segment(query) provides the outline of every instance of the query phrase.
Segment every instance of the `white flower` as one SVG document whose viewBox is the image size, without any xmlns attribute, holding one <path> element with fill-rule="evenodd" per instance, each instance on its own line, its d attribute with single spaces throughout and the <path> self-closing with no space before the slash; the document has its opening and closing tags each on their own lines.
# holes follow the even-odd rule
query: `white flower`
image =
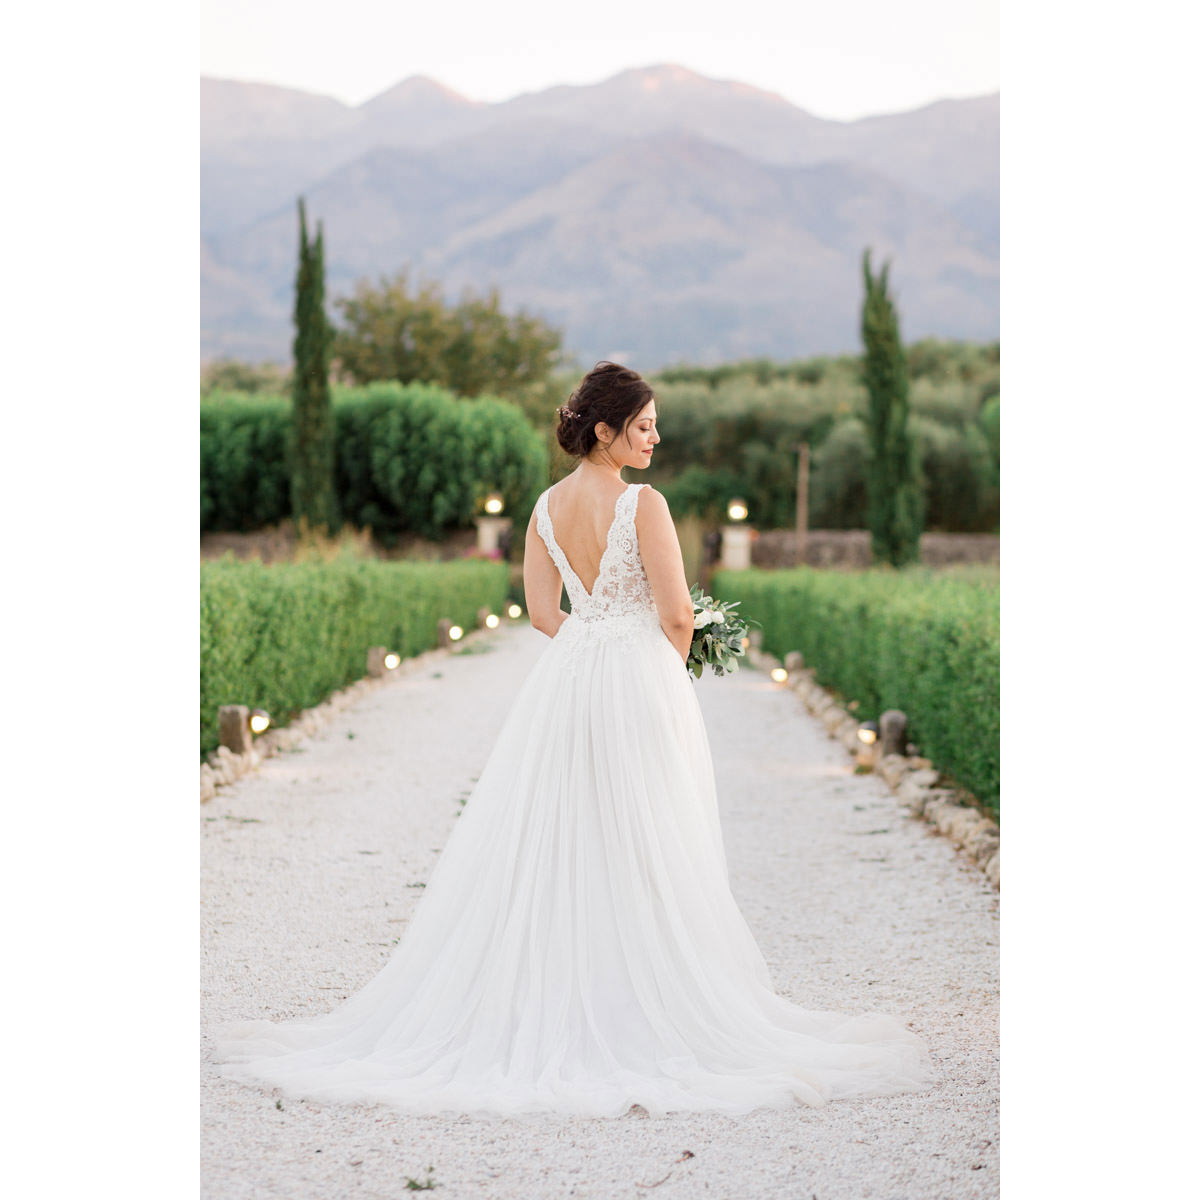
<svg viewBox="0 0 1200 1200">
<path fill-rule="evenodd" d="M 723 613 L 719 611 L 714 611 L 712 614 L 712 621 L 715 623 L 724 623 L 725 617 Z"/>
<path fill-rule="evenodd" d="M 694 625 L 694 629 L 700 629 L 705 627 L 711 623 L 714 619 L 714 613 L 709 610 L 703 610 L 695 614 Z"/>
</svg>

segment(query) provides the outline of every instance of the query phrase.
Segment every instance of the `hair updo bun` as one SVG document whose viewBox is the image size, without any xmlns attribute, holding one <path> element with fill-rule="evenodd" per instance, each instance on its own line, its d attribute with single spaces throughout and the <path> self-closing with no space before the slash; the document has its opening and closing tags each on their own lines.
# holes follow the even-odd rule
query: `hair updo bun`
<svg viewBox="0 0 1200 1200">
<path fill-rule="evenodd" d="M 601 361 L 585 375 L 566 403 L 557 408 L 559 421 L 556 433 L 559 444 L 567 454 L 581 458 L 586 456 L 599 441 L 594 428 L 600 422 L 619 433 L 654 397 L 652 388 L 636 371 L 612 362 Z"/>
</svg>

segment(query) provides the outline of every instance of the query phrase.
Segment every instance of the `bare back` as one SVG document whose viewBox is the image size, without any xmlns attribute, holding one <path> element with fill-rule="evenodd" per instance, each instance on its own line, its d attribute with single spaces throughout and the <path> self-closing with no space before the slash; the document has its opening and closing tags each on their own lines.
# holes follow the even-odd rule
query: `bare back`
<svg viewBox="0 0 1200 1200">
<path fill-rule="evenodd" d="M 557 542 L 580 581 L 589 593 L 594 590 L 617 502 L 628 486 L 621 481 L 607 478 L 588 478 L 575 472 L 550 488 L 547 500 Z"/>
<path fill-rule="evenodd" d="M 590 615 L 641 608 L 656 610 L 664 631 L 684 659 L 690 645 L 693 611 L 676 532 L 665 499 L 650 486 L 625 484 L 619 477 L 578 471 L 542 493 L 531 517 L 526 536 L 524 563 L 525 596 L 532 625 L 553 638 L 568 615 L 560 608 L 564 583 L 574 608 L 581 607 Z"/>
</svg>

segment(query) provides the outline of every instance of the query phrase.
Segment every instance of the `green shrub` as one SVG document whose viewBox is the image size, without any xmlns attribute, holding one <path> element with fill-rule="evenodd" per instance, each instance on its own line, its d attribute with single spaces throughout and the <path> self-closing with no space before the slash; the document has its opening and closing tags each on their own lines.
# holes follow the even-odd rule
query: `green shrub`
<svg viewBox="0 0 1200 1200">
<path fill-rule="evenodd" d="M 911 738 L 935 765 L 999 814 L 999 604 L 994 572 L 961 572 L 943 575 L 921 568 L 846 573 L 801 568 L 781 571 L 716 572 L 711 591 L 722 599 L 741 601 L 743 615 L 762 624 L 764 649 L 782 658 L 789 650 L 800 650 L 821 684 L 858 703 L 859 719 L 876 719 L 883 710 L 897 707 L 908 715 Z"/>
<path fill-rule="evenodd" d="M 528 520 L 535 498 L 549 478 L 546 442 L 514 405 L 491 397 L 463 401 L 436 385 L 378 383 L 361 388 L 336 388 L 333 395 L 336 446 L 335 485 L 342 519 L 359 527 L 369 525 L 385 544 L 393 543 L 398 532 L 411 531 L 436 540 L 451 529 L 468 527 L 488 491 L 500 491 L 516 527 Z M 217 393 L 201 402 L 201 529 L 247 531 L 276 523 L 290 516 L 286 452 L 291 407 L 284 398 Z"/>
<path fill-rule="evenodd" d="M 867 403 L 859 356 L 844 355 L 789 363 L 755 360 L 709 368 L 686 366 L 668 367 L 653 375 L 662 438 L 648 480 L 669 496 L 675 515 L 691 514 L 712 519 L 724 510 L 726 493 L 746 499 L 751 521 L 758 528 L 791 528 L 796 510 L 797 442 L 807 442 L 813 450 L 809 518 L 811 528 L 862 528 L 866 527 L 864 434 Z M 952 435 L 947 442 L 924 437 L 925 501 L 934 507 L 929 527 L 957 531 L 991 531 L 998 527 L 998 471 L 979 473 L 979 433 L 991 444 L 997 410 L 981 409 L 982 395 L 996 393 L 999 385 L 998 346 L 925 340 L 908 348 L 919 365 L 910 389 L 910 428 Z"/>
<path fill-rule="evenodd" d="M 217 392 L 201 401 L 200 415 L 201 530 L 248 531 L 277 523 L 289 515 L 290 503 L 286 448 L 291 418 L 290 402 L 283 397 Z"/>
<path fill-rule="evenodd" d="M 218 745 L 218 707 L 239 702 L 268 710 L 275 724 L 284 724 L 301 710 L 318 704 L 333 691 L 365 675 L 367 647 L 382 644 L 406 657 L 435 646 L 437 621 L 445 616 L 468 629 L 475 628 L 477 610 L 485 605 L 499 613 L 509 588 L 507 564 L 474 560 L 452 563 L 402 563 L 360 560 L 267 565 L 227 558 L 200 564 L 200 739 L 202 755 Z"/>
</svg>

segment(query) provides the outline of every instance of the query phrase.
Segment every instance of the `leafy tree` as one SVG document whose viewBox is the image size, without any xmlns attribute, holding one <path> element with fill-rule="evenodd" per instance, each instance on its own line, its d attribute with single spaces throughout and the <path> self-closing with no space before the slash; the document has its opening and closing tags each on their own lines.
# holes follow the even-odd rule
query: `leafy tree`
<svg viewBox="0 0 1200 1200">
<path fill-rule="evenodd" d="M 862 529 L 866 510 L 866 482 L 869 445 L 865 426 L 858 417 L 850 417 L 839 422 L 814 452 L 809 494 L 811 526 L 818 529 Z"/>
<path fill-rule="evenodd" d="M 465 294 L 456 305 L 446 302 L 437 283 L 427 282 L 410 290 L 407 270 L 374 286 L 360 280 L 353 295 L 336 302 L 341 317 L 334 346 L 340 369 L 347 379 L 359 384 L 386 380 L 440 384 L 468 398 L 488 393 L 519 400 L 526 392 L 540 390 L 557 366 L 563 335 L 540 319 L 521 312 L 510 316 L 501 311 L 499 293 L 494 287 L 484 296 Z"/>
<path fill-rule="evenodd" d="M 872 274 L 869 248 L 862 259 L 865 288 L 861 325 L 864 353 L 862 368 L 868 399 L 867 426 L 870 445 L 867 480 L 867 519 L 874 561 L 900 566 L 917 560 L 923 519 L 922 491 L 917 457 L 908 426 L 908 371 L 896 311 L 888 290 L 888 263 L 883 264 L 877 277 Z"/>
<path fill-rule="evenodd" d="M 226 357 L 211 360 L 201 370 L 201 396 L 217 391 L 228 392 L 286 394 L 290 387 L 290 377 L 285 368 L 273 362 L 253 363 Z"/>
<path fill-rule="evenodd" d="M 297 522 L 305 521 L 310 529 L 331 532 L 336 526 L 334 481 L 335 433 L 330 391 L 328 357 L 333 332 L 324 309 L 324 272 L 323 231 L 319 220 L 315 242 L 309 243 L 303 197 L 298 200 L 300 237 L 294 315 L 296 333 L 293 343 L 293 417 L 290 444 L 290 490 L 292 514 Z"/>
<path fill-rule="evenodd" d="M 743 481 L 734 471 L 725 468 L 711 469 L 694 463 L 665 481 L 655 483 L 666 497 L 672 511 L 678 515 L 696 515 L 713 524 L 727 523 L 727 505 L 732 498 L 744 496 L 747 490 Z"/>
<path fill-rule="evenodd" d="M 991 457 L 985 433 L 977 423 L 960 428 L 918 416 L 910 416 L 909 426 L 921 467 L 924 501 L 925 524 L 927 528 L 942 531 L 988 532 L 995 526 L 994 500 L 998 498 L 992 487 Z"/>
</svg>

